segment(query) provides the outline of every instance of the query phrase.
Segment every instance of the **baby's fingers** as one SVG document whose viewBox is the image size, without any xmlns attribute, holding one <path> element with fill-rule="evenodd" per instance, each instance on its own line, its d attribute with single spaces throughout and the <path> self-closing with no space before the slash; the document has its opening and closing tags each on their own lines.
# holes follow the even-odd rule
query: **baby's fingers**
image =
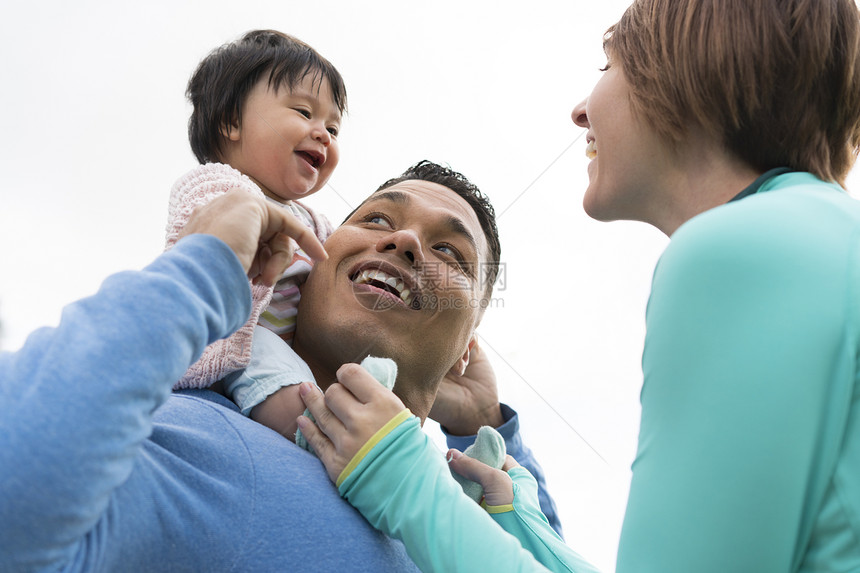
<svg viewBox="0 0 860 573">
<path fill-rule="evenodd" d="M 487 505 L 494 506 L 507 505 L 512 503 L 514 498 L 513 491 L 513 483 L 510 477 L 505 471 L 496 469 L 468 456 L 464 455 L 457 450 L 453 449 L 448 452 L 449 467 L 458 474 L 481 485 L 484 491 L 484 498 Z"/>
<path fill-rule="evenodd" d="M 316 423 L 305 416 L 298 417 L 298 425 L 307 441 L 313 448 L 318 457 L 323 463 L 330 478 L 334 483 L 352 457 L 351 453 L 343 454 L 339 452 L 337 444 L 341 443 L 344 437 L 348 437 L 348 432 L 344 425 L 326 405 L 323 393 L 314 384 L 302 383 L 300 390 L 300 395 L 308 410 L 315 417 Z"/>
<path fill-rule="evenodd" d="M 341 470 L 337 470 L 337 465 L 334 461 L 336 454 L 333 444 L 329 439 L 310 418 L 302 415 L 297 418 L 297 427 L 301 430 L 302 435 L 326 468 L 327 473 L 332 482 L 336 482 Z"/>
</svg>

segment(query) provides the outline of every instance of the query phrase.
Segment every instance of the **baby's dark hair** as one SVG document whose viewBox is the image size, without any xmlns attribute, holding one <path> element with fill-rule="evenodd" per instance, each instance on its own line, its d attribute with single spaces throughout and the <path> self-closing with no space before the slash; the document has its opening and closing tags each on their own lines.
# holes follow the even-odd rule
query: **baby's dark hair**
<svg viewBox="0 0 860 573">
<path fill-rule="evenodd" d="M 222 128 L 234 122 L 241 124 L 242 107 L 249 93 L 264 74 L 268 73 L 268 85 L 276 91 L 282 87 L 292 89 L 310 74 L 317 88 L 327 79 L 336 105 L 342 115 L 347 109 L 346 89 L 341 75 L 332 64 L 307 44 L 293 37 L 274 30 L 256 30 L 247 33 L 240 39 L 215 49 L 201 61 L 188 83 L 186 95 L 194 107 L 187 127 L 192 150 L 200 163 L 219 161 L 222 149 Z"/>
</svg>

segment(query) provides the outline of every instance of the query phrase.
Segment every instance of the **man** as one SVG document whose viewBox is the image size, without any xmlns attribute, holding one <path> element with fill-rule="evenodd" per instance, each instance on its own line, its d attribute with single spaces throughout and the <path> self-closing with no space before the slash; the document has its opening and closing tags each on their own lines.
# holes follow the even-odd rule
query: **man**
<svg viewBox="0 0 860 573">
<path fill-rule="evenodd" d="M 396 392 L 422 420 L 429 414 L 440 381 L 451 370 L 462 376 L 468 364 L 476 328 L 491 295 L 501 252 L 492 207 L 475 186 L 458 173 L 429 162 L 421 162 L 383 185 L 348 216 L 335 235 L 325 243 L 330 258 L 317 264 L 303 289 L 293 349 L 308 362 L 322 389 L 335 380 L 335 370 L 344 363 L 357 361 L 369 354 L 393 358 L 399 367 Z M 338 301 L 338 312 L 331 310 L 332 301 Z"/>
<path fill-rule="evenodd" d="M 172 384 L 212 341 L 230 334 L 246 320 L 251 306 L 246 274 L 269 285 L 291 258 L 287 234 L 319 261 L 326 254 L 307 229 L 295 227 L 273 206 L 239 192 L 231 192 L 195 212 L 181 241 L 144 270 L 109 277 L 97 295 L 68 306 L 58 328 L 37 330 L 19 352 L 0 355 L 0 485 L 0 571 L 149 571 L 416 570 L 400 543 L 377 532 L 340 497 L 316 458 L 244 416 L 223 396 L 205 389 L 169 394 Z M 436 384 L 449 368 L 463 372 L 480 309 L 461 304 L 483 298 L 475 268 L 492 260 L 485 223 L 463 198 L 441 185 L 408 180 L 373 195 L 330 240 L 330 255 L 312 275 L 301 308 L 296 346 L 323 385 L 341 361 L 352 361 L 369 352 L 389 356 L 401 366 L 397 390 L 422 418 L 429 413 Z M 438 418 L 451 427 L 501 417 L 493 392 L 474 416 L 452 415 L 443 405 Z M 378 301 L 397 303 L 377 271 L 396 275 L 410 286 L 410 304 L 380 312 Z M 433 259 L 444 260 L 446 277 L 467 277 L 454 289 L 430 284 L 426 274 Z"/>
</svg>

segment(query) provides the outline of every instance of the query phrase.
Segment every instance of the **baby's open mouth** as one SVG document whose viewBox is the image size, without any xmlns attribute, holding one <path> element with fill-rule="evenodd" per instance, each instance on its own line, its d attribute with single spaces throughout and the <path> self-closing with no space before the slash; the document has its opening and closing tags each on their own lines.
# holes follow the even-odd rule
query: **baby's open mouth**
<svg viewBox="0 0 860 573">
<path fill-rule="evenodd" d="M 319 168 L 323 161 L 323 155 L 310 151 L 297 151 L 297 153 L 303 157 L 309 164 L 315 168 Z"/>
</svg>

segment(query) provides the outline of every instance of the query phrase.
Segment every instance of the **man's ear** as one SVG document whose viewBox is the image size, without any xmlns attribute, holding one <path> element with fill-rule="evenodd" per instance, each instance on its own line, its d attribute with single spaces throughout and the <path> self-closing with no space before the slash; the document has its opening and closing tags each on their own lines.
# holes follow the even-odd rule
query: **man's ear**
<svg viewBox="0 0 860 573">
<path fill-rule="evenodd" d="M 229 123 L 221 124 L 220 132 L 223 137 L 229 141 L 239 141 L 240 137 L 240 125 L 237 117 L 234 116 Z"/>
<path fill-rule="evenodd" d="M 469 363 L 471 350 L 476 342 L 476 335 L 473 333 L 466 348 L 464 353 L 458 359 L 449 371 L 450 374 L 455 374 L 459 376 L 463 376 Z"/>
</svg>

